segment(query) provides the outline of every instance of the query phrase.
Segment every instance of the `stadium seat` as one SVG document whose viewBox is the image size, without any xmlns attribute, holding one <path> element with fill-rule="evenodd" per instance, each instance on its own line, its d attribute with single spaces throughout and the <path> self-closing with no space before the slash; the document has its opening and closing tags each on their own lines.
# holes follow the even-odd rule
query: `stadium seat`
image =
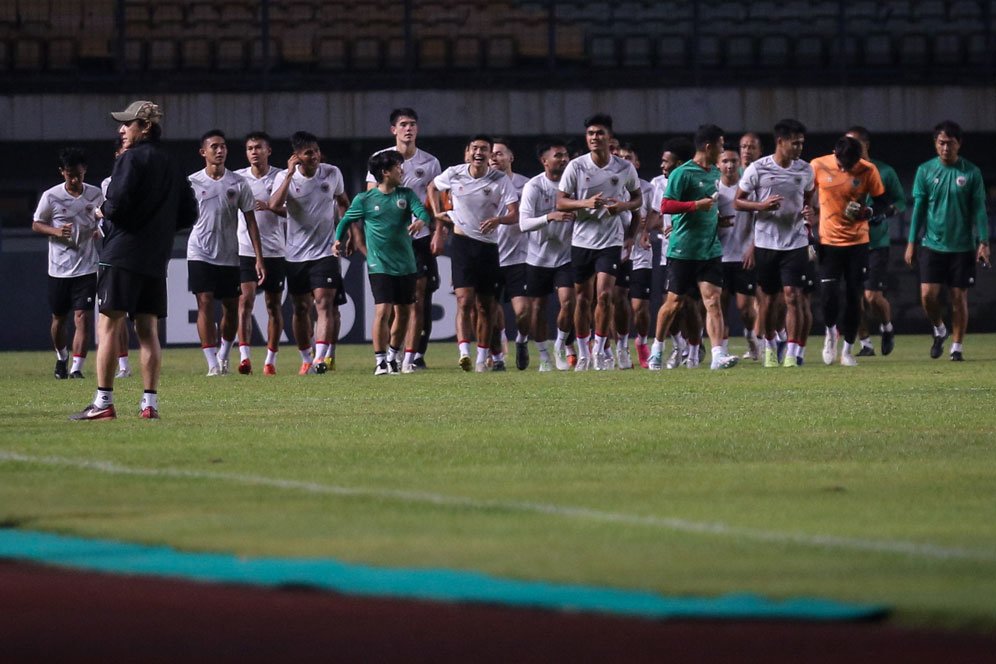
<svg viewBox="0 0 996 664">
<path fill-rule="evenodd" d="M 626 67 L 648 67 L 652 65 L 653 47 L 650 38 L 645 35 L 632 35 L 621 39 L 622 54 L 622 65 Z"/>
<path fill-rule="evenodd" d="M 515 40 L 507 36 L 501 36 L 499 37 L 493 37 L 487 40 L 485 61 L 488 68 L 497 69 L 502 69 L 511 67 L 515 64 L 516 58 L 516 47 Z"/>
<path fill-rule="evenodd" d="M 807 34 L 801 34 L 795 39 L 794 50 L 794 61 L 796 65 L 805 68 L 817 69 L 825 66 L 826 62 L 826 51 L 823 36 L 817 33 L 809 33 Z"/>
<path fill-rule="evenodd" d="M 719 37 L 703 34 L 699 34 L 696 40 L 695 47 L 696 51 L 693 57 L 693 63 L 699 67 L 708 68 L 717 67 L 722 64 L 722 52 L 721 43 Z"/>
<path fill-rule="evenodd" d="M 439 69 L 447 66 L 447 41 L 441 38 L 427 38 L 420 40 L 418 50 L 418 64 L 420 68 L 429 69 Z"/>
<path fill-rule="evenodd" d="M 237 70 L 242 69 L 245 65 L 246 53 L 245 42 L 241 39 L 230 37 L 218 39 L 215 59 L 217 68 L 221 70 Z"/>
<path fill-rule="evenodd" d="M 314 34 L 311 30 L 302 28 L 291 31 L 279 36 L 281 62 L 296 67 L 305 67 L 317 63 L 318 58 L 316 52 Z"/>
<path fill-rule="evenodd" d="M 182 36 L 185 19 L 183 5 L 177 2 L 163 2 L 154 6 L 152 17 L 152 24 L 157 35 L 165 37 L 168 36 Z"/>
<path fill-rule="evenodd" d="M 177 65 L 177 45 L 174 40 L 158 38 L 150 41 L 148 48 L 148 68 L 151 70 L 162 71 L 166 71 L 175 69 Z"/>
<path fill-rule="evenodd" d="M 792 67 L 791 56 L 791 45 L 788 38 L 783 35 L 767 35 L 761 38 L 758 51 L 758 64 L 762 67 L 768 67 L 786 69 Z"/>
<path fill-rule="evenodd" d="M 368 37 L 353 40 L 351 64 L 356 68 L 366 70 L 377 69 L 381 66 L 381 49 L 379 40 Z"/>
<path fill-rule="evenodd" d="M 13 57 L 13 69 L 20 71 L 37 71 L 42 69 L 44 58 L 43 45 L 42 40 L 28 37 L 23 37 L 18 39 L 14 42 Z"/>
<path fill-rule="evenodd" d="M 317 65 L 320 69 L 331 70 L 341 70 L 346 68 L 347 62 L 347 42 L 343 38 L 328 36 L 318 36 L 318 58 Z"/>
<path fill-rule="evenodd" d="M 82 3 L 71 2 L 69 3 L 61 3 L 54 8 L 51 14 L 49 23 L 51 30 L 50 36 L 64 37 L 74 39 L 78 36 L 79 32 L 82 27 Z"/>
<path fill-rule="evenodd" d="M 77 44 L 76 39 L 60 38 L 48 40 L 46 65 L 49 70 L 58 71 L 63 71 L 76 68 L 78 60 L 76 52 Z"/>
<path fill-rule="evenodd" d="M 688 66 L 688 46 L 685 37 L 678 35 L 665 35 L 657 41 L 657 62 L 659 67 L 674 70 L 685 70 Z"/>
<path fill-rule="evenodd" d="M 97 66 L 101 66 L 111 59 L 113 54 L 111 33 L 93 33 L 85 31 L 78 40 L 78 50 L 81 66 L 93 65 Z"/>
<path fill-rule="evenodd" d="M 249 65 L 251 69 L 262 70 L 267 69 L 275 65 L 279 60 L 279 45 L 276 39 L 271 37 L 265 42 L 261 39 L 255 39 L 250 42 L 249 51 Z M 265 53 L 264 44 L 268 44 L 268 53 Z"/>
<path fill-rule="evenodd" d="M 577 63 L 584 60 L 584 34 L 579 27 L 565 27 L 559 28 L 556 32 L 554 50 L 555 56 L 559 61 L 567 63 Z M 538 47 L 545 49 L 549 48 L 546 37 L 537 35 L 535 39 Z"/>
<path fill-rule="evenodd" d="M 727 66 L 736 68 L 747 69 L 755 67 L 755 63 L 756 57 L 755 52 L 756 48 L 754 40 L 750 35 L 736 35 L 725 38 L 726 55 L 725 59 Z"/>
<path fill-rule="evenodd" d="M 944 66 L 955 66 L 961 64 L 963 57 L 963 43 L 965 36 L 957 33 L 941 33 L 932 35 L 932 60 L 934 64 Z"/>
<path fill-rule="evenodd" d="M 864 62 L 866 66 L 876 67 L 889 66 L 893 64 L 893 49 L 892 40 L 887 34 L 881 33 L 869 35 L 864 41 Z"/>
<path fill-rule="evenodd" d="M 402 37 L 390 37 L 385 40 L 384 53 L 384 64 L 385 68 L 393 70 L 403 70 L 407 69 L 410 63 L 414 58 L 410 59 L 407 51 L 406 40 Z"/>
<path fill-rule="evenodd" d="M 617 50 L 616 40 L 612 35 L 593 35 L 589 40 L 589 45 L 588 54 L 592 66 L 601 67 L 614 67 L 618 66 Z"/>
<path fill-rule="evenodd" d="M 141 39 L 126 39 L 124 46 L 124 66 L 127 71 L 143 71 L 146 67 L 146 49 L 147 41 L 143 38 Z"/>
<path fill-rule="evenodd" d="M 51 4 L 49 0 L 17 0 L 16 5 L 17 15 L 21 26 L 24 27 L 30 24 L 50 24 Z M 12 0 L 6 0 L 9 4 Z"/>
<path fill-rule="evenodd" d="M 480 69 L 482 61 L 482 54 L 481 41 L 475 37 L 465 37 L 461 36 L 453 40 L 453 47 L 452 66 L 463 69 Z"/>
<path fill-rule="evenodd" d="M 927 37 L 923 34 L 908 34 L 901 37 L 899 51 L 899 60 L 906 68 L 911 67 L 922 66 L 928 63 L 929 59 L 928 52 L 928 42 Z"/>
</svg>

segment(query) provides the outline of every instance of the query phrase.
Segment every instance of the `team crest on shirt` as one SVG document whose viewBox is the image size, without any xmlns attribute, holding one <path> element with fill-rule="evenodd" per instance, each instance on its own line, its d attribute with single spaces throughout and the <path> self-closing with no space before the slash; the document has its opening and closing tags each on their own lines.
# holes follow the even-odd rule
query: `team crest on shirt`
<svg viewBox="0 0 996 664">
<path fill-rule="evenodd" d="M 957 186 L 960 187 L 964 187 L 967 183 L 967 177 L 963 176 L 958 176 L 955 181 Z"/>
<path fill-rule="evenodd" d="M 321 191 L 326 193 L 330 191 L 330 187 L 329 183 L 325 182 L 323 182 L 320 186 Z"/>
<path fill-rule="evenodd" d="M 402 198 L 398 198 L 400 199 L 397 199 L 396 204 L 399 209 L 403 210 L 407 209 L 408 205 L 407 200 Z"/>
<path fill-rule="evenodd" d="M 226 195 L 229 200 L 235 200 L 237 193 L 235 189 L 234 188 L 230 188 L 226 191 Z"/>
<path fill-rule="evenodd" d="M 421 178 L 423 177 L 425 173 L 424 169 L 420 168 L 416 168 L 415 173 L 416 177 Z"/>
<path fill-rule="evenodd" d="M 379 205 L 375 205 L 374 207 L 374 211 L 379 213 L 380 209 Z"/>
<path fill-rule="evenodd" d="M 88 215 L 92 214 L 94 210 L 94 206 L 91 204 L 89 204 L 85 206 L 85 211 L 87 215 Z"/>
<path fill-rule="evenodd" d="M 619 182 L 619 180 L 618 176 L 611 176 L 610 181 L 613 186 L 617 186 Z"/>
<path fill-rule="evenodd" d="M 489 196 L 491 192 L 492 191 L 490 187 L 487 187 L 483 189 L 483 193 L 485 196 Z"/>
</svg>

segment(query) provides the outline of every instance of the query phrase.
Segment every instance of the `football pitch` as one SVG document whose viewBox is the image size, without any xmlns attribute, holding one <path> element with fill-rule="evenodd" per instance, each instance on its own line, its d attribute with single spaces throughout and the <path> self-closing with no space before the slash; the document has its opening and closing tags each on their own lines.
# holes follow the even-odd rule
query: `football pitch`
<svg viewBox="0 0 996 664">
<path fill-rule="evenodd" d="M 381 566 L 473 570 L 508 578 L 586 584 L 698 597 L 747 592 L 775 598 L 820 597 L 890 606 L 900 622 L 993 631 L 996 623 L 996 335 L 969 335 L 963 363 L 928 359 L 929 336 L 899 336 L 893 355 L 860 359 L 856 369 L 821 364 L 821 338 L 813 338 L 804 368 L 765 370 L 751 361 L 730 371 L 692 370 L 541 374 L 531 370 L 481 375 L 459 371 L 453 344 L 434 344 L 427 356 L 430 370 L 412 375 L 374 377 L 370 346 L 340 346 L 336 372 L 299 377 L 293 346 L 280 351 L 279 374 L 207 378 L 200 349 L 165 350 L 159 422 L 138 419 L 139 376 L 116 381 L 117 421 L 73 423 L 65 417 L 89 403 L 94 387 L 92 354 L 84 381 L 52 379 L 53 353 L 0 353 L 0 526 L 250 556 L 321 557 Z"/>
</svg>

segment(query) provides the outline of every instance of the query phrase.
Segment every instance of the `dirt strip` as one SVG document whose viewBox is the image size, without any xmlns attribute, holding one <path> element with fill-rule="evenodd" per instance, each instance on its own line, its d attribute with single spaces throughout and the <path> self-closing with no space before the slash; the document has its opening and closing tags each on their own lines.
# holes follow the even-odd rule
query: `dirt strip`
<svg viewBox="0 0 996 664">
<path fill-rule="evenodd" d="M 511 662 L 590 661 L 636 662 L 667 661 L 724 662 L 996 662 L 996 636 L 906 630 L 880 624 L 822 624 L 779 622 L 655 621 L 477 605 L 357 598 L 303 589 L 268 589 L 88 573 L 0 560 L 0 662 L 45 661 L 157 662 L 220 661 Z"/>
</svg>

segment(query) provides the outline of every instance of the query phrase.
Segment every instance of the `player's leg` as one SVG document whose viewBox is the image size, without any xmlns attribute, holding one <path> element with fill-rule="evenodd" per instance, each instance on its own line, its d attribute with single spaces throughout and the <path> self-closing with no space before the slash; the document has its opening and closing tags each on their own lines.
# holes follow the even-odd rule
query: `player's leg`
<svg viewBox="0 0 996 664">
<path fill-rule="evenodd" d="M 140 359 L 144 391 L 140 409 L 142 417 L 146 419 L 158 419 L 158 387 L 160 380 L 162 356 L 161 346 L 158 334 L 158 317 L 153 314 L 140 313 L 135 315 L 135 326 L 140 348 Z"/>
<path fill-rule="evenodd" d="M 853 346 L 856 341 L 861 315 L 861 303 L 863 299 L 863 291 L 868 262 L 869 253 L 866 245 L 856 245 L 847 248 L 842 255 L 844 262 L 844 285 L 845 307 L 842 323 L 842 334 L 844 341 L 841 351 L 841 364 L 848 366 L 855 365 Z"/>
<path fill-rule="evenodd" d="M 476 334 L 478 341 L 478 354 L 474 369 L 478 372 L 486 371 L 486 364 L 488 345 L 487 341 L 494 327 L 495 297 L 493 293 L 482 293 L 479 288 L 475 290 L 474 306 L 476 313 Z M 493 368 L 497 371 L 503 370 L 503 365 L 495 361 Z M 485 340 L 482 345 L 481 339 Z"/>
<path fill-rule="evenodd" d="M 594 288 L 595 292 L 594 326 L 595 340 L 593 352 L 594 368 L 598 370 L 607 368 L 604 353 L 606 343 L 612 328 L 615 309 L 615 274 L 607 271 L 598 271 L 595 276 Z"/>
<path fill-rule="evenodd" d="M 267 353 L 264 365 L 264 375 L 273 375 L 276 371 L 276 361 L 280 339 L 283 329 L 282 291 L 264 291 L 264 300 L 268 316 L 267 333 Z"/>
<path fill-rule="evenodd" d="M 221 306 L 221 319 L 219 325 L 220 340 L 218 354 L 219 365 L 223 374 L 229 373 L 230 352 L 236 340 L 239 320 L 239 300 L 237 296 L 219 298 Z"/>
<path fill-rule="evenodd" d="M 238 301 L 238 337 L 240 356 L 239 374 L 251 374 L 251 356 L 250 351 L 252 343 L 253 321 L 253 312 L 257 291 L 257 285 L 255 281 L 241 281 L 240 286 L 240 293 Z"/>
<path fill-rule="evenodd" d="M 317 373 L 324 373 L 327 368 L 325 361 L 326 352 L 335 339 L 335 300 L 337 292 L 335 288 L 318 287 L 312 290 L 316 313 L 315 328 L 315 356 L 312 363 L 312 372 Z"/>
<path fill-rule="evenodd" d="M 424 273 L 415 279 L 415 302 L 409 320 L 409 327 L 405 339 L 405 347 L 406 353 L 402 368 L 403 372 L 406 367 L 415 370 L 415 355 L 420 352 L 420 344 L 427 315 L 425 304 L 428 297 L 427 289 L 428 277 Z M 431 308 L 428 315 L 431 319 Z"/>
</svg>

